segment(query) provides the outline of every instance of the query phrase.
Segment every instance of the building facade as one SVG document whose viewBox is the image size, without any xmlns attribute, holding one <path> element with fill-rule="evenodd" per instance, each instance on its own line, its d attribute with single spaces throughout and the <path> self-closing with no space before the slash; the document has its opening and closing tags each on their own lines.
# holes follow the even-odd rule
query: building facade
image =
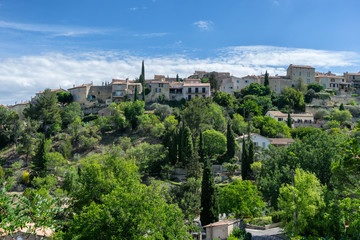
<svg viewBox="0 0 360 240">
<path fill-rule="evenodd" d="M 292 83 L 292 86 L 294 86 L 298 83 L 299 79 L 302 79 L 305 84 L 315 83 L 315 68 L 310 66 L 298 65 L 293 65 L 291 63 L 287 70 L 287 77 L 291 79 Z"/>
</svg>

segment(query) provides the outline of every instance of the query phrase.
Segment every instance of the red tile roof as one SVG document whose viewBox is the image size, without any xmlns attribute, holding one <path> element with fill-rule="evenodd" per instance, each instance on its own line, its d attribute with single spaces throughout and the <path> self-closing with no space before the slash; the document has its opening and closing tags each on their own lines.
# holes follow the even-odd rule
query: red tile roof
<svg viewBox="0 0 360 240">
<path fill-rule="evenodd" d="M 229 225 L 234 224 L 240 221 L 241 220 L 236 219 L 234 220 L 226 220 L 220 221 L 206 225 L 207 226 L 203 226 L 203 228 L 212 227 L 218 226 Z"/>
<path fill-rule="evenodd" d="M 300 68 L 304 68 L 315 69 L 314 67 L 303 65 L 292 65 L 292 64 L 288 67 Z"/>
<path fill-rule="evenodd" d="M 69 90 L 74 89 L 88 87 L 92 86 L 91 82 L 90 84 L 85 84 L 78 86 L 70 88 L 69 89 Z"/>
</svg>

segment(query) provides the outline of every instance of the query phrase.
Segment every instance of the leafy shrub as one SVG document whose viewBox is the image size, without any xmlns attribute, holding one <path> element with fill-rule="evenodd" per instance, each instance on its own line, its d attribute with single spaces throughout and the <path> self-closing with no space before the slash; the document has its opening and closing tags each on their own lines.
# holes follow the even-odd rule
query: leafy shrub
<svg viewBox="0 0 360 240">
<path fill-rule="evenodd" d="M 351 94 L 351 97 L 358 97 L 358 94 Z"/>
<path fill-rule="evenodd" d="M 353 106 L 357 105 L 357 102 L 353 100 L 349 100 L 348 103 L 348 105 L 352 105 Z"/>
<path fill-rule="evenodd" d="M 36 177 L 32 180 L 32 184 L 34 187 L 39 189 L 42 188 L 46 189 L 50 191 L 54 190 L 58 182 L 57 181 L 56 177 L 53 175 L 47 175 L 47 176 L 43 178 L 41 177 Z"/>
<path fill-rule="evenodd" d="M 22 182 L 27 185 L 28 184 L 30 183 L 30 175 L 28 171 L 24 171 L 22 177 Z"/>
<path fill-rule="evenodd" d="M 98 139 L 93 137 L 89 137 L 81 136 L 80 139 L 82 146 L 81 144 L 81 148 L 84 150 L 87 150 L 95 148 L 95 147 L 98 143 L 99 141 Z"/>
<path fill-rule="evenodd" d="M 97 119 L 98 117 L 98 115 L 95 115 L 91 114 L 87 116 L 85 116 L 82 120 L 82 122 L 89 122 Z"/>
<path fill-rule="evenodd" d="M 70 138 L 67 139 L 61 143 L 60 147 L 59 145 L 59 150 L 62 155 L 67 159 L 69 159 L 71 157 L 72 147 Z"/>
<path fill-rule="evenodd" d="M 12 169 L 15 171 L 19 170 L 21 168 L 22 164 L 22 162 L 20 161 L 18 162 L 16 162 L 12 164 Z"/>
<path fill-rule="evenodd" d="M 269 217 L 261 217 L 252 219 L 249 223 L 253 225 L 260 226 L 264 226 L 272 223 L 272 219 L 271 216 L 267 216 Z"/>
<path fill-rule="evenodd" d="M 281 222 L 281 215 L 284 214 L 280 211 L 275 211 L 277 212 L 273 212 L 269 215 L 272 217 L 272 222 L 276 223 Z"/>
<path fill-rule="evenodd" d="M 228 239 L 237 240 L 251 240 L 252 238 L 252 237 L 251 233 L 245 231 L 245 229 L 235 228 L 234 228 L 232 233 L 230 235 Z"/>
</svg>

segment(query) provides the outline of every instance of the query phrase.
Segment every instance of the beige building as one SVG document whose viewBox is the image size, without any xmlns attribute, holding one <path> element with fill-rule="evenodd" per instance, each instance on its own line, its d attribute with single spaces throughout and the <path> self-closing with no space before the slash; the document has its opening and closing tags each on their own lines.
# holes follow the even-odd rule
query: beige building
<svg viewBox="0 0 360 240">
<path fill-rule="evenodd" d="M 169 87 L 169 97 L 171 101 L 179 101 L 183 99 L 184 99 L 183 90 L 183 82 L 170 82 Z"/>
<path fill-rule="evenodd" d="M 73 97 L 73 101 L 78 103 L 83 106 L 89 104 L 88 97 L 90 88 L 94 85 L 91 83 L 89 84 L 84 84 L 79 86 L 75 86 L 75 85 L 71 88 L 68 89 L 68 90 L 71 94 Z"/>
<path fill-rule="evenodd" d="M 15 111 L 19 116 L 19 117 L 21 120 L 25 119 L 23 113 L 24 109 L 29 105 L 29 102 L 27 101 L 25 102 L 20 103 L 10 106 L 6 107 L 2 105 L 0 105 L 1 106 L 2 106 L 12 111 Z"/>
<path fill-rule="evenodd" d="M 285 87 L 292 87 L 292 82 L 290 78 L 286 76 L 269 76 L 269 83 L 270 89 L 276 93 L 277 94 L 281 94 Z M 265 77 L 265 75 L 261 75 L 260 84 L 264 85 Z"/>
<path fill-rule="evenodd" d="M 150 91 L 150 93 L 145 96 L 146 103 L 147 102 L 156 102 L 160 100 L 170 101 L 169 93 L 170 95 L 170 91 L 169 82 L 165 81 L 161 81 L 151 80 L 149 81 L 147 81 L 146 86 Z"/>
<path fill-rule="evenodd" d="M 89 90 L 88 99 L 91 102 L 93 102 L 101 104 L 110 104 L 112 101 L 112 97 L 111 99 L 112 93 L 112 85 L 108 83 L 102 83 L 102 86 L 91 86 Z"/>
<path fill-rule="evenodd" d="M 294 114 L 296 113 L 291 113 L 290 115 L 293 123 L 314 123 L 314 117 L 312 113 L 302 113 Z M 277 121 L 287 121 L 288 115 L 288 114 L 280 112 L 281 111 L 268 111 L 265 115 L 273 118 Z"/>
<path fill-rule="evenodd" d="M 353 87 L 358 91 L 360 91 L 360 72 L 358 73 L 350 73 L 346 72 L 345 74 L 344 72 L 344 75 L 346 82 L 351 83 L 352 83 L 352 87 Z"/>
<path fill-rule="evenodd" d="M 125 80 L 113 79 L 111 85 L 112 89 L 111 98 L 112 98 L 112 102 L 119 102 L 129 100 L 133 101 L 135 93 L 136 87 L 137 87 L 138 94 L 139 98 L 141 98 L 142 88 L 142 84 L 140 83 L 136 83 L 127 79 Z"/>
<path fill-rule="evenodd" d="M 209 240 L 218 239 L 224 240 L 228 239 L 228 238 L 234 229 L 236 227 L 240 228 L 240 220 L 223 220 L 225 221 L 221 221 L 210 224 L 202 227 L 206 229 L 206 236 L 205 240 Z"/>
<path fill-rule="evenodd" d="M 294 86 L 299 82 L 297 81 L 301 78 L 305 84 L 315 83 L 315 68 L 310 66 L 298 65 L 293 65 L 291 63 L 287 70 L 287 77 L 291 79 L 293 87 Z"/>
<path fill-rule="evenodd" d="M 185 100 L 190 100 L 195 97 L 201 97 L 205 98 L 206 97 L 210 97 L 210 91 L 211 91 L 210 87 L 210 83 L 188 83 L 184 82 L 183 87 L 183 98 L 187 99 Z"/>
<path fill-rule="evenodd" d="M 51 92 L 56 92 L 54 93 L 61 92 L 67 92 L 67 90 L 61 88 L 59 89 L 51 89 Z M 43 95 L 44 91 L 40 91 L 40 92 L 35 93 L 35 99 L 41 97 L 39 96 Z"/>
<path fill-rule="evenodd" d="M 345 77 L 341 76 L 337 76 L 332 74 L 331 75 L 318 74 L 315 78 L 315 82 L 323 86 L 324 86 L 325 89 L 342 90 L 347 90 L 350 85 L 350 83 L 348 82 L 346 82 Z"/>
</svg>

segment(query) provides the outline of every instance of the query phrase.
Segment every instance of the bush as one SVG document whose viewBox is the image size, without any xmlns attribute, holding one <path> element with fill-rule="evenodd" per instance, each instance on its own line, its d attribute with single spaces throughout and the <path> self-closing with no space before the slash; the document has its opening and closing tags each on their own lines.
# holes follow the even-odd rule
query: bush
<svg viewBox="0 0 360 240">
<path fill-rule="evenodd" d="M 30 183 L 30 175 L 28 171 L 24 171 L 22 177 L 22 182 L 27 185 Z"/>
<path fill-rule="evenodd" d="M 358 94 L 351 94 L 351 97 L 358 97 Z"/>
<path fill-rule="evenodd" d="M 260 226 L 264 226 L 272 223 L 272 217 L 270 216 L 266 217 L 261 217 L 252 219 L 249 223 L 253 225 Z"/>
<path fill-rule="evenodd" d="M 97 145 L 99 141 L 98 139 L 93 137 L 89 137 L 81 136 L 80 139 L 82 146 L 80 147 L 84 150 L 89 150 L 93 149 Z"/>
<path fill-rule="evenodd" d="M 42 188 L 49 190 L 49 191 L 54 190 L 57 184 L 58 183 L 56 177 L 52 175 L 47 175 L 47 176 L 43 178 L 41 177 L 35 177 L 32 182 L 32 184 L 34 187 L 39 189 Z"/>
<path fill-rule="evenodd" d="M 280 211 L 275 211 L 277 212 L 273 212 L 269 215 L 272 217 L 272 222 L 275 223 L 281 222 L 281 218 L 282 212 Z"/>
<path fill-rule="evenodd" d="M 85 116 L 82 120 L 82 122 L 89 122 L 97 119 L 98 117 L 98 115 L 95 115 L 91 114 L 87 116 Z"/>
<path fill-rule="evenodd" d="M 12 169 L 15 171 L 19 170 L 22 166 L 22 162 L 20 161 L 21 162 L 16 162 L 12 164 Z"/>
</svg>

